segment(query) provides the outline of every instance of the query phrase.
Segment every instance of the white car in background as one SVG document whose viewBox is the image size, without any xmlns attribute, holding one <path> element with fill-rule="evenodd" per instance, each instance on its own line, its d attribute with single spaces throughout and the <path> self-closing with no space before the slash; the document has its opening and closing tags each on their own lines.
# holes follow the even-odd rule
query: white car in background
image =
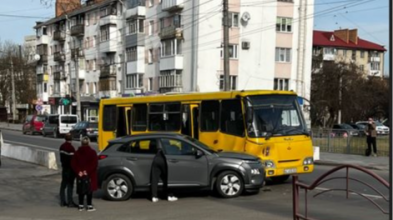
<svg viewBox="0 0 393 220">
<path fill-rule="evenodd" d="M 384 125 L 380 122 L 375 121 L 377 122 L 375 122 L 376 126 L 376 130 L 378 135 L 387 135 L 391 132 L 390 131 L 389 127 L 388 127 Z M 356 122 L 356 124 L 360 124 L 366 126 L 368 126 L 368 122 L 366 121 L 359 121 L 361 122 Z"/>
</svg>

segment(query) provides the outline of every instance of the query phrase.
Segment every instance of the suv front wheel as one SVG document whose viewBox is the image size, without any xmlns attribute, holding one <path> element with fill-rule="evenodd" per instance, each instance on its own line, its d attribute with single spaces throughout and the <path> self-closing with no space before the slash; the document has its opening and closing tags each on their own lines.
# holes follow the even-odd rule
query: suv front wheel
<svg viewBox="0 0 393 220">
<path fill-rule="evenodd" d="M 109 176 L 103 184 L 103 188 L 105 196 L 108 200 L 115 201 L 123 201 L 128 199 L 131 195 L 133 191 L 133 187 L 132 183 L 129 178 L 122 174 L 114 174 L 110 176 Z"/>
<path fill-rule="evenodd" d="M 219 174 L 215 183 L 215 186 L 216 190 L 219 194 L 221 196 L 225 198 L 233 198 L 238 196 L 242 193 L 244 186 L 243 181 L 240 175 L 237 173 L 233 171 L 226 171 Z"/>
</svg>

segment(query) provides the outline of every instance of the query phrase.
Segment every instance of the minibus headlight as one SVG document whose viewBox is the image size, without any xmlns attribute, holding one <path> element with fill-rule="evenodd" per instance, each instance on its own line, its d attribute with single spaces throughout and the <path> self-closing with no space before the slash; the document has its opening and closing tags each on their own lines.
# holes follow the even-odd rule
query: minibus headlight
<svg viewBox="0 0 393 220">
<path fill-rule="evenodd" d="M 303 165 L 309 165 L 313 164 L 313 158 L 312 157 L 308 157 L 303 160 Z"/>
<path fill-rule="evenodd" d="M 275 168 L 275 165 L 273 161 L 269 160 L 265 160 L 264 163 L 265 163 L 265 167 L 268 168 Z"/>
</svg>

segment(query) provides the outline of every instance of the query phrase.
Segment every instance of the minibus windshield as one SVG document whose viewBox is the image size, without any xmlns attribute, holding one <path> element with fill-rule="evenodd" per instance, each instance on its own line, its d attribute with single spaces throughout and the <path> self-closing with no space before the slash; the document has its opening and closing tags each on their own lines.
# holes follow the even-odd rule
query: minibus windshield
<svg viewBox="0 0 393 220">
<path fill-rule="evenodd" d="M 269 138 L 272 136 L 282 136 L 306 134 L 306 126 L 297 100 L 297 96 L 291 95 L 258 95 L 256 96 L 251 96 L 247 97 L 247 102 L 244 103 L 247 107 L 247 128 L 248 136 L 253 138 L 258 137 L 264 137 Z"/>
</svg>

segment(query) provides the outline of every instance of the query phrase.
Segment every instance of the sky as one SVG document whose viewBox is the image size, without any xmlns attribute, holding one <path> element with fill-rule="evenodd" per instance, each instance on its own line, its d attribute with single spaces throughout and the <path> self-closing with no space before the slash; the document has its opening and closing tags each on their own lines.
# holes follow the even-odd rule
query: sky
<svg viewBox="0 0 393 220">
<path fill-rule="evenodd" d="M 351 29 L 357 28 L 359 37 L 366 40 L 382 45 L 388 50 L 389 46 L 389 0 L 314 0 L 314 5 L 310 4 L 309 7 L 314 6 L 314 29 L 329 31 L 346 28 Z M 41 0 L 1 0 L 2 4 L 0 11 L 0 41 L 10 40 L 18 44 L 22 44 L 25 35 L 35 35 L 33 27 L 36 21 L 45 20 L 54 16 L 54 6 L 46 6 L 41 3 Z M 388 74 L 389 60 L 389 50 L 385 55 L 385 74 Z M 19 17 L 12 17 L 9 15 L 17 16 Z M 48 2 L 52 0 L 44 0 Z"/>
</svg>

